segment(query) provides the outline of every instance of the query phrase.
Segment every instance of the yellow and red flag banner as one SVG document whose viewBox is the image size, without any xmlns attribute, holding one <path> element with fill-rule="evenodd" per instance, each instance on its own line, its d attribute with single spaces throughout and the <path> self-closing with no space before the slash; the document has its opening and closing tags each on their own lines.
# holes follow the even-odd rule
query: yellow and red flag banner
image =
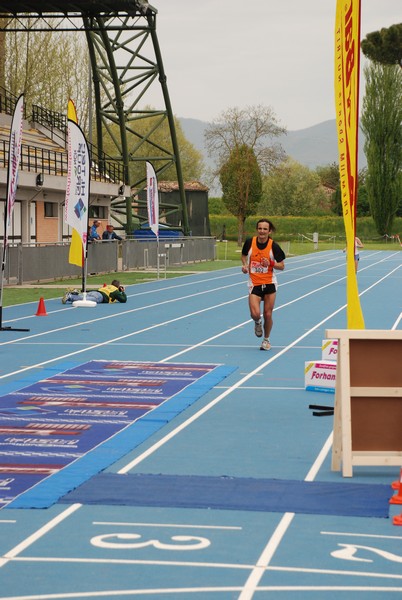
<svg viewBox="0 0 402 600">
<path fill-rule="evenodd" d="M 336 11 L 335 36 L 335 101 L 338 142 L 341 197 L 346 237 L 347 255 L 347 329 L 364 329 L 364 320 L 360 304 L 354 260 L 356 228 L 356 215 L 358 164 L 358 141 L 359 95 L 360 43 L 360 15 L 361 11 L 360 0 L 337 0 Z"/>
<path fill-rule="evenodd" d="M 81 235 L 73 226 L 72 234 L 69 251 L 69 263 L 82 267 L 84 263 L 84 254 L 83 243 Z M 78 119 L 76 109 L 74 102 L 70 99 L 68 103 L 67 114 L 68 119 L 78 124 Z"/>
<path fill-rule="evenodd" d="M 81 236 L 75 228 L 73 228 L 72 231 L 70 246 L 69 251 L 69 263 L 82 267 L 84 263 L 84 253 Z"/>
<path fill-rule="evenodd" d="M 75 105 L 73 101 L 73 100 L 70 99 L 68 103 L 67 112 L 67 118 L 77 123 L 78 125 L 78 119 Z"/>
</svg>

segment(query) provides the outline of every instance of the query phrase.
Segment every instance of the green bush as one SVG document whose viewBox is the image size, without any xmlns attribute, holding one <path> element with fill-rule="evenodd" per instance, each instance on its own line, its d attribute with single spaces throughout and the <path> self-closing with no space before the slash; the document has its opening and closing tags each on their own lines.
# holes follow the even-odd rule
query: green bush
<svg viewBox="0 0 402 600">
<path fill-rule="evenodd" d="M 222 199 L 223 198 L 215 197 L 210 197 L 208 200 L 208 205 L 209 215 L 219 215 L 228 214 L 228 212 L 226 208 Z"/>
<path fill-rule="evenodd" d="M 296 240 L 304 236 L 310 237 L 313 232 L 318 232 L 321 239 L 325 237 L 335 236 L 339 238 L 345 238 L 345 230 L 343 217 L 332 216 L 314 217 L 269 216 L 268 218 L 273 222 L 276 228 L 275 239 L 280 240 Z M 211 235 L 220 238 L 223 226 L 225 224 L 227 240 L 237 241 L 238 225 L 236 217 L 229 215 L 224 215 L 210 214 L 210 218 Z M 381 241 L 382 238 L 378 235 L 372 217 L 361 217 L 357 219 L 357 235 L 363 240 Z M 246 237 L 252 236 L 255 233 L 257 221 L 265 216 L 255 216 L 246 219 L 245 227 Z M 389 235 L 399 234 L 402 238 L 402 218 L 397 217 L 394 221 L 393 226 L 393 230 Z"/>
</svg>

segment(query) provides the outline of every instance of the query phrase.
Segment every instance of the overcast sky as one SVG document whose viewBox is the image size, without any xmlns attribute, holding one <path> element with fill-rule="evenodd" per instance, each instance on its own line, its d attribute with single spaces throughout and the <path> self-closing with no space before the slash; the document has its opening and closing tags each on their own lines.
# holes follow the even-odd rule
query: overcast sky
<svg viewBox="0 0 402 600">
<path fill-rule="evenodd" d="M 220 113 L 230 107 L 244 108 L 248 106 L 261 104 L 272 108 L 280 124 L 290 130 L 302 129 L 335 117 L 333 96 L 335 0 L 149 0 L 157 10 L 157 34 L 162 54 L 173 111 L 176 116 L 211 121 L 218 118 Z M 361 39 L 369 33 L 402 21 L 402 0 L 362 0 Z M 361 79 L 361 98 L 364 92 L 364 83 Z M 362 54 L 361 73 L 366 60 Z"/>
</svg>

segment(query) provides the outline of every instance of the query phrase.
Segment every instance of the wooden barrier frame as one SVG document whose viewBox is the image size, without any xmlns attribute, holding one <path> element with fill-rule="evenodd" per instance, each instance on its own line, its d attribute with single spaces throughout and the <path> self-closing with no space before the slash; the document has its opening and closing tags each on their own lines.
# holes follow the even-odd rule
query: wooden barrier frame
<svg viewBox="0 0 402 600">
<path fill-rule="evenodd" d="M 376 466 L 402 466 L 402 330 L 325 330 L 326 339 L 338 339 L 337 370 L 335 394 L 333 444 L 331 469 L 335 471 L 342 471 L 343 477 L 353 477 L 353 465 Z"/>
</svg>

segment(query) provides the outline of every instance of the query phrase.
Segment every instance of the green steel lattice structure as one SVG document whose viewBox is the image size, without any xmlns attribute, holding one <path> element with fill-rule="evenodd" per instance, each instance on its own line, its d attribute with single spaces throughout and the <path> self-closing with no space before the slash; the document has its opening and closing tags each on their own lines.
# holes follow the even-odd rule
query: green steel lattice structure
<svg viewBox="0 0 402 600">
<path fill-rule="evenodd" d="M 119 192 L 112 201 L 112 211 L 116 219 L 125 226 L 127 233 L 131 233 L 133 228 L 133 199 L 131 191 L 139 192 L 146 187 L 145 160 L 153 163 L 158 179 L 170 166 L 175 165 L 180 194 L 180 206 L 160 204 L 160 211 L 168 219 L 170 214 L 180 212 L 177 218 L 185 235 L 190 235 L 182 170 L 173 114 L 156 28 L 157 10 L 145 0 L 82 0 L 78 2 L 62 1 L 5 2 L 0 0 L 1 30 L 22 32 L 37 31 L 82 31 L 86 37 L 91 68 L 96 144 L 99 156 L 103 155 L 105 139 L 113 144 L 116 159 L 122 162 L 125 181 L 119 182 Z M 157 86 L 161 93 L 161 108 L 155 109 L 143 104 L 147 93 Z M 154 141 L 153 136 L 167 120 L 170 134 L 170 145 Z M 132 173 L 140 171 L 129 167 L 138 162 L 144 163 L 143 174 L 133 179 Z M 135 204 L 140 210 L 142 201 L 136 196 Z M 99 163 L 98 167 L 101 171 L 105 166 Z"/>
</svg>

